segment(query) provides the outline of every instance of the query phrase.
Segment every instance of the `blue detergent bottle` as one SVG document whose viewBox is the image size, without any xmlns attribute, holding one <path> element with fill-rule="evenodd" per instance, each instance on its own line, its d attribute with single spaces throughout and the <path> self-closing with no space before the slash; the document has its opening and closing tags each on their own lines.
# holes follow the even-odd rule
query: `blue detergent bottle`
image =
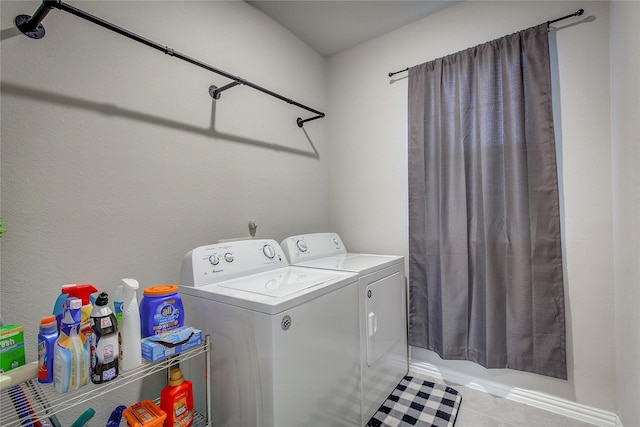
<svg viewBox="0 0 640 427">
<path fill-rule="evenodd" d="M 41 318 L 38 339 L 38 381 L 41 383 L 49 383 L 53 382 L 54 368 L 53 364 L 54 358 L 54 352 L 55 344 L 59 336 L 57 324 L 55 316 L 47 316 Z"/>
<path fill-rule="evenodd" d="M 59 393 L 64 393 L 87 384 L 89 376 L 89 349 L 85 345 L 86 337 L 80 332 L 82 300 L 74 297 L 70 297 L 65 301 L 61 323 L 60 334 L 55 346 L 54 355 L 54 387 Z"/>
</svg>

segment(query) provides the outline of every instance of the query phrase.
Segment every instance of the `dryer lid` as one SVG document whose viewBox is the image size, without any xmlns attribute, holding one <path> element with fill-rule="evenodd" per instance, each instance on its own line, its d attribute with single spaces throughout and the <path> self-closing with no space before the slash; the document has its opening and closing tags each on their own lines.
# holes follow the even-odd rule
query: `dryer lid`
<svg viewBox="0 0 640 427">
<path fill-rule="evenodd" d="M 334 270 L 351 271 L 356 272 L 362 275 L 366 275 L 402 262 L 403 256 L 380 255 L 368 254 L 358 254 L 349 253 L 340 255 L 317 259 L 297 264 L 300 266 Z"/>
</svg>

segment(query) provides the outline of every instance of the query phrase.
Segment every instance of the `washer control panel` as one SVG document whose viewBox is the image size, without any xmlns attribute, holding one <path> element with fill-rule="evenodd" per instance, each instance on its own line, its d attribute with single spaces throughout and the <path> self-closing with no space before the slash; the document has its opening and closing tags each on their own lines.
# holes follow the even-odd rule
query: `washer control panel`
<svg viewBox="0 0 640 427">
<path fill-rule="evenodd" d="M 261 239 L 259 240 L 243 240 L 227 242 L 198 247 L 186 254 L 183 260 L 181 275 L 181 286 L 203 286 L 245 275 L 252 274 L 288 266 L 287 260 L 281 247 L 276 241 L 269 239 Z"/>
</svg>

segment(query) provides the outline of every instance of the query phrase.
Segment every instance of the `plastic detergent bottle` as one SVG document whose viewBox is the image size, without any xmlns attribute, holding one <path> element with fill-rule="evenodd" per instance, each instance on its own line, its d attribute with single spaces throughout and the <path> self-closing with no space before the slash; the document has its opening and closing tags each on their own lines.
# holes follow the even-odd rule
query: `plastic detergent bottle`
<svg viewBox="0 0 640 427">
<path fill-rule="evenodd" d="M 80 332 L 85 335 L 87 348 L 92 340 L 93 331 L 90 325 L 90 318 L 93 307 L 92 302 L 93 298 L 92 294 L 99 292 L 92 284 L 70 284 L 62 286 L 61 294 L 58 298 L 55 304 L 53 313 L 56 317 L 59 329 L 61 326 L 61 321 L 63 313 L 62 306 L 68 297 L 75 297 L 81 299 L 82 303 L 81 316 Z"/>
<path fill-rule="evenodd" d="M 89 374 L 89 352 L 85 344 L 86 337 L 79 331 L 81 319 L 82 300 L 74 297 L 68 298 L 63 306 L 63 313 L 59 338 L 56 342 L 54 353 L 54 386 L 57 391 L 63 393 L 81 387 L 87 383 Z"/>
<path fill-rule="evenodd" d="M 140 314 L 137 300 L 136 291 L 139 287 L 138 282 L 134 279 L 121 279 L 125 289 L 122 317 L 122 322 L 120 330 L 120 368 L 124 371 L 130 370 L 139 366 L 142 362 L 141 336 L 140 333 Z"/>
<path fill-rule="evenodd" d="M 55 345 L 59 335 L 57 324 L 55 316 L 47 316 L 41 318 L 38 339 L 38 381 L 41 383 L 49 383 L 53 382 L 54 366 L 53 367 Z"/>
<path fill-rule="evenodd" d="M 166 414 L 166 418 L 164 422 L 164 427 L 187 427 L 191 426 L 194 420 L 192 383 L 184 378 L 180 369 L 176 367 L 171 369 L 168 385 L 163 388 L 160 397 L 160 407 Z"/>
<path fill-rule="evenodd" d="M 149 336 L 156 335 L 183 326 L 184 322 L 184 313 L 182 300 L 178 292 L 178 286 L 171 284 L 163 284 L 145 288 L 140 305 L 141 321 L 141 336 L 144 338 Z"/>
<path fill-rule="evenodd" d="M 119 345 L 117 319 L 115 315 L 108 306 L 108 294 L 102 291 L 96 299 L 91 315 L 91 326 L 94 332 L 91 347 L 91 379 L 93 383 L 98 384 L 108 381 L 117 377 L 118 373 L 119 359 Z"/>
</svg>

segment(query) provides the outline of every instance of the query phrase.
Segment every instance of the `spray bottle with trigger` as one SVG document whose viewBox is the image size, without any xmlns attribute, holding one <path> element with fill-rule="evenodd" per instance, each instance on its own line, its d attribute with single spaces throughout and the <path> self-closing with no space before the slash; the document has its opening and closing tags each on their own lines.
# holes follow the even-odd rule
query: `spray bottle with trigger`
<svg viewBox="0 0 640 427">
<path fill-rule="evenodd" d="M 56 301 L 53 312 L 56 318 L 59 330 L 61 325 L 61 321 L 64 313 L 63 310 L 63 305 L 67 298 L 72 297 L 79 298 L 82 302 L 81 316 L 80 331 L 86 336 L 85 346 L 89 350 L 89 346 L 92 341 L 93 330 L 90 324 L 90 318 L 95 298 L 92 294 L 99 292 L 92 284 L 70 284 L 68 285 L 63 285 L 62 288 L 61 294 Z"/>
<path fill-rule="evenodd" d="M 130 370 L 142 364 L 141 337 L 140 314 L 136 292 L 139 287 L 138 281 L 130 278 L 120 279 L 125 291 L 121 325 L 119 333 L 120 337 L 120 363 L 119 367 L 124 371 Z"/>
</svg>

